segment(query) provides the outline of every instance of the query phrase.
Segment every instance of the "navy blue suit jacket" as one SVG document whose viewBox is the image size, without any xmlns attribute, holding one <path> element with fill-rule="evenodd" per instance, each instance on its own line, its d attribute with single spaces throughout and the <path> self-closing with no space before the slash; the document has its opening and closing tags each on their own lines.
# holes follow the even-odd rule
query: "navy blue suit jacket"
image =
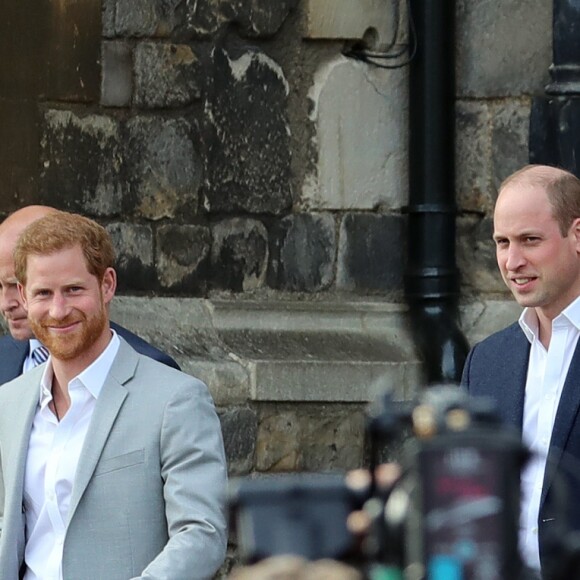
<svg viewBox="0 0 580 580">
<path fill-rule="evenodd" d="M 562 392 L 553 427 L 541 497 L 539 523 L 540 557 L 544 574 L 550 569 L 557 547 L 553 545 L 556 536 L 564 537 L 569 527 L 580 530 L 580 475 L 580 341 L 572 359 Z M 525 388 L 530 348 L 530 344 L 517 322 L 505 329 L 494 334 L 474 347 L 469 354 L 464 368 L 462 382 L 472 396 L 489 396 L 496 401 L 498 410 L 505 423 L 522 430 Z M 563 484 L 572 495 L 562 508 L 559 504 L 562 498 L 561 488 Z"/>
<path fill-rule="evenodd" d="M 0 385 L 12 380 L 21 375 L 25 359 L 28 355 L 29 347 L 29 340 L 21 341 L 13 339 L 10 335 L 0 337 Z M 168 355 L 151 345 L 141 338 L 118 324 L 111 322 L 110 326 L 134 348 L 138 352 L 153 359 L 179 370 L 179 367 L 176 361 Z"/>
</svg>

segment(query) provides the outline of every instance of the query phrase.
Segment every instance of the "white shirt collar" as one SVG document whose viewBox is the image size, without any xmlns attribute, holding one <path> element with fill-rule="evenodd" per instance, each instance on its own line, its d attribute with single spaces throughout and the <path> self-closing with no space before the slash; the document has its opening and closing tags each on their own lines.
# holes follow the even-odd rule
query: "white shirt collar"
<svg viewBox="0 0 580 580">
<path fill-rule="evenodd" d="M 70 381 L 69 386 L 78 381 L 97 399 L 101 391 L 107 376 L 108 375 L 120 345 L 120 340 L 115 330 L 110 329 L 112 334 L 111 340 L 105 349 L 95 361 Z M 40 386 L 40 406 L 46 405 L 52 398 L 52 389 L 53 371 L 51 358 L 49 358 L 41 379 Z"/>
<path fill-rule="evenodd" d="M 519 324 L 527 339 L 531 344 L 535 340 L 539 339 L 539 325 L 537 315 L 534 308 L 525 308 L 519 318 Z M 580 331 L 580 295 L 571 303 L 552 321 L 552 325 L 569 325 L 573 326 Z"/>
<path fill-rule="evenodd" d="M 34 338 L 30 338 L 29 341 L 29 355 L 37 348 L 44 345 L 38 340 L 39 339 Z"/>
</svg>

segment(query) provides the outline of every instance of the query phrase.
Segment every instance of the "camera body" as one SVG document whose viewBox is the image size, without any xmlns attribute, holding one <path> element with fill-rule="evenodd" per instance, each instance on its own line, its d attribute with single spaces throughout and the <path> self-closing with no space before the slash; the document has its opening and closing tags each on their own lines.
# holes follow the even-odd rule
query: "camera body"
<svg viewBox="0 0 580 580">
<path fill-rule="evenodd" d="M 281 554 L 295 554 L 311 560 L 331 558 L 358 565 L 372 578 L 397 577 L 393 570 L 410 580 L 513 580 L 524 576 L 518 549 L 520 470 L 527 457 L 520 435 L 501 425 L 490 402 L 473 398 L 456 386 L 441 385 L 429 388 L 416 402 L 395 402 L 387 392 L 371 410 L 368 421 L 372 460 L 368 484 L 354 488 L 336 474 L 305 474 L 253 480 L 247 478 L 233 483 L 230 499 L 234 528 L 237 532 L 240 555 L 246 563 Z M 379 452 L 384 446 L 404 439 L 400 477 L 386 484 L 375 477 Z M 350 528 L 347 521 L 354 512 L 365 514 L 369 524 L 364 534 Z"/>
<path fill-rule="evenodd" d="M 442 433 L 426 439 L 411 440 L 405 452 L 405 461 L 409 475 L 405 484 L 410 496 L 405 537 L 407 552 L 406 565 L 413 564 L 430 580 L 439 580 L 450 578 L 498 580 L 517 578 L 522 568 L 517 546 L 520 501 L 519 496 L 519 476 L 523 453 L 520 441 L 516 435 L 484 426 L 473 425 L 459 432 L 454 431 Z M 389 506 L 385 507 L 385 518 L 389 516 Z"/>
</svg>

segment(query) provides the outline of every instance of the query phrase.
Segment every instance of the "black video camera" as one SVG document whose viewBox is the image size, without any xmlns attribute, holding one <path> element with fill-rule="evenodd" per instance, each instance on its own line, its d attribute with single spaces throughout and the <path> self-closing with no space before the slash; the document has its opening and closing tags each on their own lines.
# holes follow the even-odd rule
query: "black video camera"
<svg viewBox="0 0 580 580">
<path fill-rule="evenodd" d="M 519 474 L 527 456 L 519 434 L 500 425 L 490 401 L 470 398 L 460 387 L 443 385 L 431 387 L 414 403 L 395 402 L 388 393 L 370 410 L 368 423 L 372 460 L 366 481 L 353 485 L 341 474 L 306 474 L 238 480 L 233 483 L 230 498 L 233 526 L 237 533 L 240 558 L 247 563 L 282 554 L 295 554 L 310 560 L 330 558 L 356 565 L 372 579 L 405 577 L 410 580 L 513 580 L 525 577 L 517 546 L 519 518 Z M 399 476 L 380 481 L 377 457 L 384 446 L 403 439 L 404 443 Z"/>
</svg>

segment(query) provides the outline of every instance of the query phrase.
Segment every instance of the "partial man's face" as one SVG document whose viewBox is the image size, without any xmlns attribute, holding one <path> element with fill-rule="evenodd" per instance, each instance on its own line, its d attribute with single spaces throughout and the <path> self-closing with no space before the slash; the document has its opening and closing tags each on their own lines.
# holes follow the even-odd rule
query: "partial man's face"
<svg viewBox="0 0 580 580">
<path fill-rule="evenodd" d="M 80 245 L 47 255 L 29 255 L 27 262 L 27 282 L 25 287 L 20 287 L 20 291 L 25 303 L 31 328 L 36 336 L 49 350 L 53 358 L 64 360 L 83 358 L 91 362 L 102 352 L 110 337 L 108 325 L 108 315 L 106 307 L 114 295 L 115 285 L 114 271 L 109 268 L 101 281 L 89 272 Z"/>
<path fill-rule="evenodd" d="M 543 187 L 522 183 L 513 183 L 501 191 L 494 214 L 494 236 L 498 266 L 505 283 L 521 306 L 539 308 L 548 318 L 553 319 L 580 294 L 580 242 L 576 232 L 579 220 L 574 221 L 566 237 L 562 235 Z"/>
<path fill-rule="evenodd" d="M 33 335 L 27 318 L 27 314 L 17 287 L 17 282 L 14 270 L 14 264 L 12 256 L 12 244 L 8 243 L 0 243 L 0 310 L 8 325 L 11 336 L 18 340 L 29 340 Z"/>
</svg>

